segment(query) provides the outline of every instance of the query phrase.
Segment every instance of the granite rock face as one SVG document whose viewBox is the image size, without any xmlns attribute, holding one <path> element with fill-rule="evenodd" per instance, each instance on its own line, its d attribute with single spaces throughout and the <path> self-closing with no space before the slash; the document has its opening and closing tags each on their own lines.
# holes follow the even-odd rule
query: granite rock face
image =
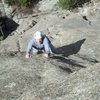
<svg viewBox="0 0 100 100">
<path fill-rule="evenodd" d="M 53 10 L 47 13 L 43 11 L 38 13 L 34 16 L 33 14 L 26 17 L 26 15 L 22 15 L 21 17 L 19 14 L 17 18 L 16 14 L 13 18 L 14 21 L 19 24 L 19 25 L 16 30 L 12 31 L 12 33 L 7 36 L 3 41 L 0 41 L 0 100 L 99 100 L 100 94 L 100 67 L 99 69 L 100 63 L 100 33 L 100 18 L 99 7 L 96 5 L 100 5 L 100 2 L 97 3 L 99 4 L 92 6 L 91 5 L 87 7 L 84 4 L 84 7 L 80 9 L 78 13 L 73 13 L 69 11 L 59 9 L 55 10 Z M 43 31 L 43 33 L 47 35 L 57 50 L 57 54 L 52 55 L 47 59 L 43 57 L 42 58 L 42 54 L 37 55 L 33 55 L 31 59 L 25 59 L 25 54 L 27 46 L 29 39 L 33 36 L 34 32 L 39 31 L 37 30 Z M 85 7 L 88 11 L 83 15 Z M 41 3 L 45 3 L 43 2 L 41 1 Z M 92 9 L 96 9 L 92 11 Z"/>
<path fill-rule="evenodd" d="M 0 99 L 3 100 L 49 100 L 66 100 L 66 99 L 70 100 L 75 100 L 79 99 L 86 100 L 86 99 L 91 100 L 99 100 L 100 92 L 100 67 L 99 69 L 100 64 L 92 63 L 88 61 L 81 59 L 77 58 L 79 57 L 68 58 L 64 58 L 61 56 L 56 56 L 52 58 L 46 59 L 44 58 L 40 55 L 34 56 L 28 60 L 23 57 L 25 55 L 23 54 L 6 53 L 4 54 L 0 54 Z"/>
<path fill-rule="evenodd" d="M 43 12 L 49 12 L 55 9 L 59 0 L 43 0 L 39 2 L 39 10 Z"/>
</svg>

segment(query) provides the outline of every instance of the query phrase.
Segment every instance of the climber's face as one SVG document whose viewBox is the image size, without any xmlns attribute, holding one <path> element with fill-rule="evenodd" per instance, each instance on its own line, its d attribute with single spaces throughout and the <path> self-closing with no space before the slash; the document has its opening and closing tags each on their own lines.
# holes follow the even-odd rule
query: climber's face
<svg viewBox="0 0 100 100">
<path fill-rule="evenodd" d="M 37 40 L 36 38 L 36 43 L 39 44 L 41 44 L 42 40 L 43 39 L 39 38 Z"/>
</svg>

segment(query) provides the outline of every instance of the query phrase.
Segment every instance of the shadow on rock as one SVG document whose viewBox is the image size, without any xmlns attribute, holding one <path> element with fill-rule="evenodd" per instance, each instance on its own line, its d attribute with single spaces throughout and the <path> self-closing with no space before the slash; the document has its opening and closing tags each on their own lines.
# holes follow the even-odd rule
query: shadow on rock
<svg viewBox="0 0 100 100">
<path fill-rule="evenodd" d="M 80 40 L 72 44 L 64 46 L 57 48 L 57 54 L 61 54 L 62 56 L 67 57 L 71 55 L 76 54 L 78 53 L 82 45 L 85 41 L 87 39 L 83 39 L 81 40 Z"/>
<path fill-rule="evenodd" d="M 68 56 L 75 54 L 77 54 L 79 51 L 82 45 L 86 39 L 81 39 L 83 40 L 80 40 L 75 43 L 65 46 L 57 48 L 57 54 L 56 54 L 50 58 L 55 59 L 59 62 L 57 63 L 61 62 L 62 64 L 63 65 L 59 66 L 59 68 L 69 73 L 72 73 L 73 71 L 72 72 L 73 68 L 77 67 L 79 68 L 76 68 L 76 70 L 80 68 L 86 68 L 86 66 L 85 66 L 79 62 L 73 59 L 68 58 Z"/>
<path fill-rule="evenodd" d="M 0 18 L 0 22 L 3 23 L 1 25 L 3 33 L 3 36 L 5 40 L 8 36 L 9 35 L 14 31 L 16 30 L 19 25 L 19 24 L 16 23 L 16 22 L 9 18 L 5 17 L 4 18 Z"/>
<path fill-rule="evenodd" d="M 63 70 L 64 71 L 65 71 L 69 74 L 73 72 L 70 68 L 65 67 L 61 66 L 58 67 Z"/>
<path fill-rule="evenodd" d="M 86 66 L 80 64 L 76 61 L 72 59 L 64 57 L 59 55 L 60 56 L 54 56 L 51 58 L 58 60 L 58 62 L 60 62 L 71 65 L 72 66 L 77 66 L 82 68 L 86 68 Z"/>
</svg>

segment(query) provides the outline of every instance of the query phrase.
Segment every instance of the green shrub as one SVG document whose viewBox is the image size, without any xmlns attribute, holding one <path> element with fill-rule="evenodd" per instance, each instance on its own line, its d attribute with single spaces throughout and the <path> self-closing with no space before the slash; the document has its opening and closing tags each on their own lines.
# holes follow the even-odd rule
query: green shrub
<svg viewBox="0 0 100 100">
<path fill-rule="evenodd" d="M 5 0 L 5 3 L 9 5 L 13 5 L 14 4 L 14 0 Z"/>
<path fill-rule="evenodd" d="M 59 4 L 60 7 L 62 7 L 62 9 L 70 9 L 74 6 L 78 6 L 90 1 L 92 0 L 59 0 L 58 4 Z"/>
<path fill-rule="evenodd" d="M 75 4 L 77 0 L 59 0 L 58 4 L 59 4 L 60 7 L 62 7 L 62 9 L 70 9 L 74 4 L 75 6 Z"/>
<path fill-rule="evenodd" d="M 20 6 L 23 7 L 28 7 L 28 2 L 29 4 L 28 0 L 19 0 Z"/>
<path fill-rule="evenodd" d="M 29 3 L 29 0 L 5 0 L 5 4 L 6 3 L 9 5 L 20 5 L 22 7 L 27 7 Z"/>
</svg>

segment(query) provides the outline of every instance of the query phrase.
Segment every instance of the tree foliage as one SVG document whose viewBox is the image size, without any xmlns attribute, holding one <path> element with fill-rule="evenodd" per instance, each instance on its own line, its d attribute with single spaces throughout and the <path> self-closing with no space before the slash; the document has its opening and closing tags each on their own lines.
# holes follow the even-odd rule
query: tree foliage
<svg viewBox="0 0 100 100">
<path fill-rule="evenodd" d="M 79 6 L 86 2 L 92 1 L 90 0 L 59 0 L 58 4 L 59 4 L 60 7 L 62 7 L 62 9 L 70 9 L 74 6 Z"/>
<path fill-rule="evenodd" d="M 14 4 L 14 0 L 5 0 L 5 4 L 6 3 L 9 5 L 13 5 Z"/>
<path fill-rule="evenodd" d="M 27 1 L 29 0 L 19 0 L 19 3 L 21 7 L 28 7 L 29 2 Z"/>
<path fill-rule="evenodd" d="M 9 5 L 16 5 L 22 7 L 27 7 L 31 5 L 33 5 L 37 3 L 38 3 L 39 0 L 4 0 L 6 4 L 7 3 Z"/>
<path fill-rule="evenodd" d="M 30 4 L 30 3 L 34 3 L 35 1 L 39 1 L 37 0 L 5 0 L 5 4 L 6 3 L 9 5 L 16 5 L 22 7 L 28 7 Z M 31 5 L 32 5 L 33 4 L 31 4 Z"/>
</svg>

